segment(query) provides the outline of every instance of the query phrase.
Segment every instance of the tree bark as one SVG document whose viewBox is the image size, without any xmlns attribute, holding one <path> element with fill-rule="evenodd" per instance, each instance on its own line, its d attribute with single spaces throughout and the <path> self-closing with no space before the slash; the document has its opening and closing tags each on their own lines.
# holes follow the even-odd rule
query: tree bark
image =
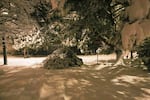
<svg viewBox="0 0 150 100">
<path fill-rule="evenodd" d="M 65 3 L 67 0 L 50 0 L 52 7 L 52 9 L 60 9 L 64 7 Z"/>
</svg>

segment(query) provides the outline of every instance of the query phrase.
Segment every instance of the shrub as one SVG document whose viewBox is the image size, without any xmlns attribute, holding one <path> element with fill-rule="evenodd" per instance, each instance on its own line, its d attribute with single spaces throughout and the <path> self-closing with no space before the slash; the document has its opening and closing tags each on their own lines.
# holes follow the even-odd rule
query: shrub
<svg viewBox="0 0 150 100">
<path fill-rule="evenodd" d="M 72 67 L 76 67 L 76 66 L 78 67 L 82 65 L 83 64 L 82 60 L 75 55 L 70 49 L 71 48 L 63 47 L 61 48 L 60 48 L 56 50 L 51 54 L 48 56 L 46 60 L 44 60 L 43 64 L 44 68 L 51 69 L 60 69 Z"/>
<path fill-rule="evenodd" d="M 141 44 L 141 45 L 137 47 L 137 52 L 139 56 L 139 58 L 141 58 L 144 63 L 145 66 L 146 64 L 146 66 L 150 72 L 150 38 L 148 38 L 144 40 L 143 44 Z"/>
</svg>

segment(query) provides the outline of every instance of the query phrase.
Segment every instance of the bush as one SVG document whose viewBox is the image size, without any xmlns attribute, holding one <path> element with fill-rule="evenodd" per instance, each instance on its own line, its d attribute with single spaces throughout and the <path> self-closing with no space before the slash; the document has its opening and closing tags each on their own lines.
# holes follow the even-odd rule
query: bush
<svg viewBox="0 0 150 100">
<path fill-rule="evenodd" d="M 60 48 L 54 51 L 53 53 L 48 56 L 46 60 L 44 60 L 43 65 L 45 68 L 50 69 L 60 69 L 72 67 L 76 67 L 76 66 L 78 67 L 82 65 L 83 64 L 82 60 L 75 55 L 70 49 L 71 48 L 63 47 L 61 48 Z"/>
<path fill-rule="evenodd" d="M 148 38 L 144 40 L 143 44 L 141 44 L 141 45 L 137 47 L 137 52 L 139 56 L 139 58 L 141 58 L 144 63 L 144 64 L 148 69 L 150 72 L 150 38 Z"/>
</svg>

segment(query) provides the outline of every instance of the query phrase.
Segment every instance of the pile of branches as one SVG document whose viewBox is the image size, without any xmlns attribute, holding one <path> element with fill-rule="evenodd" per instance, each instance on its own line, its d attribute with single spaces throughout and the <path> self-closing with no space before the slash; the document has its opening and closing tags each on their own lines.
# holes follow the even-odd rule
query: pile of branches
<svg viewBox="0 0 150 100">
<path fill-rule="evenodd" d="M 72 67 L 78 67 L 82 65 L 83 65 L 83 63 L 82 59 L 78 58 L 71 50 L 72 49 L 65 47 L 61 47 L 63 48 L 60 48 L 56 50 L 51 54 L 47 57 L 47 59 L 43 61 L 43 64 L 44 68 L 51 69 L 62 69 Z"/>
</svg>

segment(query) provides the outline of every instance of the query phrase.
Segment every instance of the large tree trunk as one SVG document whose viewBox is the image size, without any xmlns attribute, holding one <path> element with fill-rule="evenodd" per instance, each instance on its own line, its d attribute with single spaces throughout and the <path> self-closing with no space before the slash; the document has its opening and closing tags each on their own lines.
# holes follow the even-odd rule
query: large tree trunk
<svg viewBox="0 0 150 100">
<path fill-rule="evenodd" d="M 67 0 L 50 0 L 50 2 L 52 6 L 52 10 L 57 11 L 59 11 L 61 16 L 64 16 L 66 12 L 64 6 Z"/>
<path fill-rule="evenodd" d="M 123 58 L 125 54 L 125 52 L 123 51 L 118 51 L 120 50 L 116 51 L 116 64 L 115 62 L 114 66 L 122 65 L 125 66 L 123 59 Z"/>
<path fill-rule="evenodd" d="M 58 1 L 56 0 L 50 0 L 52 7 L 52 9 L 57 9 L 58 7 Z"/>
<path fill-rule="evenodd" d="M 59 10 L 64 8 L 65 2 L 68 0 L 50 0 L 52 7 L 52 9 L 56 9 Z"/>
</svg>

